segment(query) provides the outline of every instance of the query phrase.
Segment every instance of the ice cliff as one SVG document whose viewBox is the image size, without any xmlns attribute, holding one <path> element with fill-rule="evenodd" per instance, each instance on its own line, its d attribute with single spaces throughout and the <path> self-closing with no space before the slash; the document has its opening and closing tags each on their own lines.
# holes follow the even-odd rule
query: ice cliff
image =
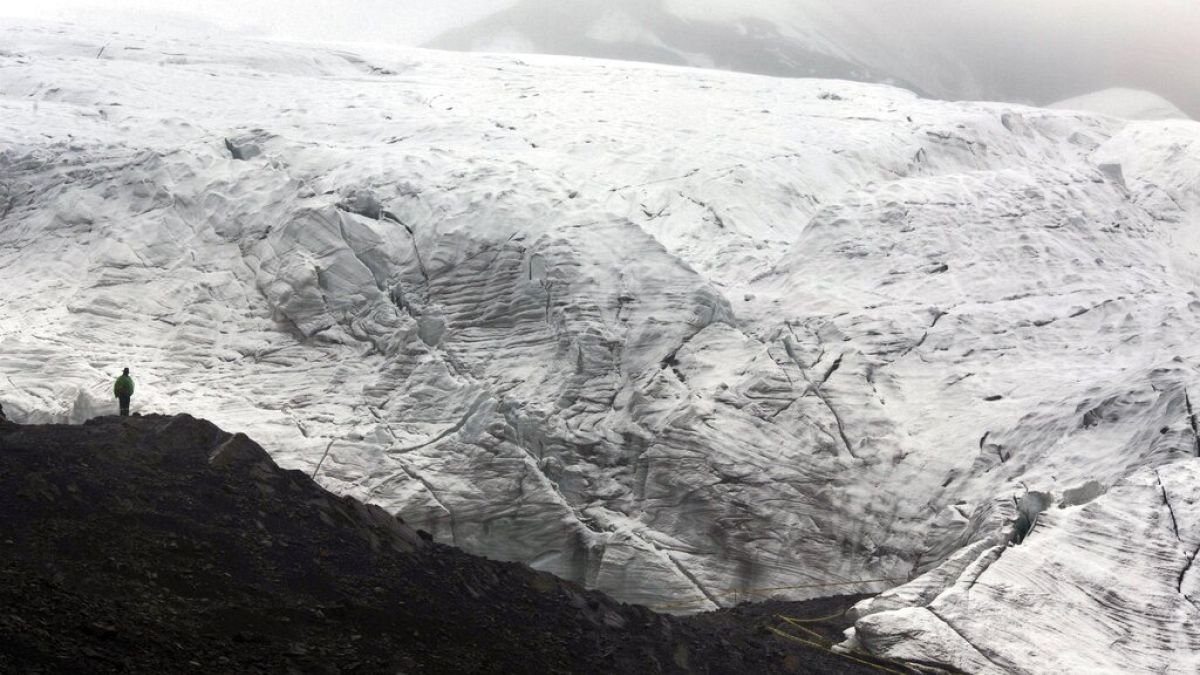
<svg viewBox="0 0 1200 675">
<path fill-rule="evenodd" d="M 149 37 L 31 24 L 0 28 L 0 399 L 16 421 L 78 421 L 113 410 L 111 379 L 128 365 L 138 383 L 135 410 L 189 412 L 248 433 L 329 488 L 387 508 L 441 540 L 492 557 L 522 561 L 629 601 L 688 611 L 755 599 L 888 590 L 863 606 L 852 642 L 881 654 L 1017 672 L 1187 670 L 1196 647 L 1196 573 L 1200 378 L 1200 123 L 1144 122 L 1007 105 L 933 102 L 889 86 L 766 77 L 544 57 L 475 56 L 408 50 Z"/>
</svg>

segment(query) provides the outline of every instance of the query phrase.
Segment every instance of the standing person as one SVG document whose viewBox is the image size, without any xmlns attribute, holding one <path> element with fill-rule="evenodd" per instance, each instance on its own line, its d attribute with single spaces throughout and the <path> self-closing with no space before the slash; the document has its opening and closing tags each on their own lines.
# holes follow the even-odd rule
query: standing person
<svg viewBox="0 0 1200 675">
<path fill-rule="evenodd" d="M 134 391 L 134 383 L 129 373 L 129 368 L 124 368 L 122 375 L 117 378 L 113 390 L 120 403 L 120 416 L 129 416 L 130 401 Z"/>
</svg>

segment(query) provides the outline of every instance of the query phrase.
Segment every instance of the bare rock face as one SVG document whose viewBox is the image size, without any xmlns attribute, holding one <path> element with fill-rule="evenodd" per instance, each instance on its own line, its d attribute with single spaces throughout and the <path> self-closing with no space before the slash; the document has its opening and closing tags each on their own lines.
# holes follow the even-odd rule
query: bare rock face
<svg viewBox="0 0 1200 675">
<path fill-rule="evenodd" d="M 797 81 L 541 58 L 480 57 L 377 49 L 364 55 L 220 40 L 200 46 L 129 37 L 99 65 L 77 43 L 109 39 L 9 28 L 14 51 L 0 72 L 4 119 L 0 172 L 9 204 L 0 233 L 0 362 L 5 406 L 16 419 L 78 421 L 111 408 L 110 376 L 133 364 L 142 410 L 187 409 L 261 438 L 281 464 L 314 473 L 325 486 L 381 506 L 446 543 L 536 567 L 632 601 L 693 611 L 771 596 L 797 598 L 901 588 L 877 602 L 921 620 L 968 570 L 1009 563 L 1016 528 L 1027 552 L 1063 513 L 1089 512 L 1063 532 L 1112 532 L 1121 547 L 1142 536 L 1095 511 L 1137 475 L 1197 456 L 1195 413 L 1200 315 L 1200 124 L 1143 122 L 1000 105 L 924 101 L 900 89 L 829 81 Z M 1166 650 L 1182 623 L 1134 627 L 1118 646 L 1085 643 L 1125 664 L 1140 650 Z M 945 652 L 929 658 L 973 669 L 999 651 L 966 649 L 941 623 L 922 627 Z M 888 653 L 914 642 L 863 610 L 860 644 Z M 997 595 L 994 614 L 1019 627 L 1058 611 Z M 1121 558 L 1084 546 L 1073 560 L 1108 570 Z M 253 142 L 260 155 L 236 160 L 223 139 Z M 203 60 L 162 66 L 159 54 L 185 48 Z M 996 666 L 1040 670 L 1033 656 L 1007 655 Z M 1060 593 L 1078 592 L 1085 579 L 1062 576 Z"/>
</svg>

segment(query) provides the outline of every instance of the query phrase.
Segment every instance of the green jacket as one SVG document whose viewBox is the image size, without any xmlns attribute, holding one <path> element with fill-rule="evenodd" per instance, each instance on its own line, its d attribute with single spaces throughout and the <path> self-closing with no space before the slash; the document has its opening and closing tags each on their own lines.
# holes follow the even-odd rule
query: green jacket
<svg viewBox="0 0 1200 675">
<path fill-rule="evenodd" d="M 123 375 L 118 377 L 114 385 L 113 391 L 115 396 L 119 398 L 124 397 L 131 397 L 134 392 L 134 383 L 131 377 L 127 375 Z"/>
</svg>

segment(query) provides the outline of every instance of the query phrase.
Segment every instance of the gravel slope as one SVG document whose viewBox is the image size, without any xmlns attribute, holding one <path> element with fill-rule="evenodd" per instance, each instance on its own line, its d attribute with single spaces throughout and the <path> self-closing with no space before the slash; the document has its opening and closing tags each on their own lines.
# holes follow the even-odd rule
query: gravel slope
<svg viewBox="0 0 1200 675">
<path fill-rule="evenodd" d="M 244 436 L 226 434 L 209 423 L 185 415 L 98 419 L 81 426 L 0 426 L 0 604 L 0 671 L 30 673 L 190 672 L 269 673 L 862 673 L 879 671 L 828 652 L 788 642 L 759 629 L 770 617 L 734 615 L 683 620 L 614 602 L 607 597 L 516 564 L 491 561 L 423 541 L 417 533 L 381 510 L 327 493 L 299 472 L 279 470 L 264 450 Z M 787 613 L 806 615 L 846 607 L 852 598 L 788 607 Z"/>
</svg>

